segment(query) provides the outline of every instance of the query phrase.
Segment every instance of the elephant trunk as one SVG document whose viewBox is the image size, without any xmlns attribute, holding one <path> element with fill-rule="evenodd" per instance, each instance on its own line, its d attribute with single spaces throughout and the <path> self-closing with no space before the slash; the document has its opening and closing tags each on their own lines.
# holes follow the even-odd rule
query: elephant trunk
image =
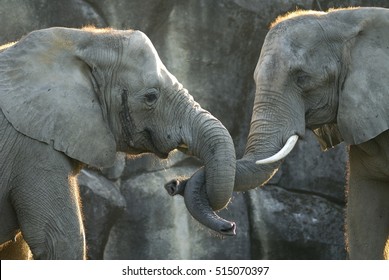
<svg viewBox="0 0 389 280">
<path fill-rule="evenodd" d="M 203 186 L 204 180 L 204 170 L 200 169 L 188 180 L 183 181 L 173 180 L 166 184 L 165 187 L 169 194 L 173 196 L 179 194 L 184 196 L 185 205 L 192 216 L 205 226 L 223 235 L 232 236 L 236 235 L 236 227 L 235 223 L 226 220 L 217 215 L 209 205 L 205 187 L 197 187 L 199 186 Z"/>
<path fill-rule="evenodd" d="M 303 135 L 305 131 L 305 126 L 303 114 L 304 110 L 298 110 L 301 104 L 291 104 L 284 102 L 278 102 L 286 106 L 283 107 L 273 107 L 274 101 L 270 100 L 266 94 L 258 95 L 257 93 L 256 97 L 249 135 L 245 153 L 242 159 L 236 161 L 236 173 L 233 191 L 246 191 L 255 188 L 264 184 L 271 179 L 280 166 L 282 158 L 292 150 L 298 139 L 298 135 Z M 196 202 L 191 204 L 185 201 L 187 207 L 189 211 L 196 219 L 209 228 L 218 232 L 224 235 L 235 235 L 235 225 L 231 222 L 225 220 L 219 217 L 207 204 L 206 194 L 200 189 L 204 188 L 201 179 L 201 174 L 204 170 L 199 170 L 192 177 L 185 181 L 181 182 L 171 182 L 166 185 L 166 188 L 171 195 L 180 193 Z"/>
<path fill-rule="evenodd" d="M 273 91 L 269 94 L 262 92 L 257 92 L 255 100 L 249 135 L 244 156 L 237 161 L 234 191 L 246 191 L 263 185 L 271 179 L 278 169 L 282 160 L 293 148 L 299 137 L 304 135 L 305 131 L 304 113 L 303 104 L 299 103 L 298 100 L 288 102 L 284 101 Z"/>
<path fill-rule="evenodd" d="M 226 128 L 215 118 L 207 112 L 196 106 L 190 107 L 189 117 L 190 129 L 183 135 L 183 142 L 189 147 L 189 152 L 202 160 L 205 166 L 199 170 L 188 180 L 181 182 L 177 180 L 172 180 L 164 186 L 170 195 L 180 194 L 184 196 L 184 200 L 187 208 L 193 217 L 206 226 L 224 235 L 235 235 L 235 223 L 227 221 L 219 217 L 214 211 L 224 208 L 229 202 L 233 191 L 236 165 L 235 150 L 232 139 Z"/>
<path fill-rule="evenodd" d="M 206 226 L 219 232 L 225 235 L 235 235 L 235 224 L 227 221 L 217 216 L 214 211 L 224 208 L 229 202 L 232 195 L 234 185 L 236 164 L 235 150 L 231 136 L 225 127 L 215 118 L 192 100 L 192 102 L 179 102 L 179 116 L 187 116 L 184 122 L 190 124 L 179 128 L 186 128 L 182 133 L 182 142 L 188 146 L 188 152 L 202 160 L 204 167 L 199 170 L 188 180 L 181 182 L 177 180 L 172 180 L 164 186 L 170 195 L 180 194 L 184 196 L 185 203 L 187 208 L 193 217 Z M 184 91 L 183 97 L 187 96 Z M 185 106 L 181 104 L 190 104 Z"/>
<path fill-rule="evenodd" d="M 196 112 L 190 121 L 191 125 L 191 130 L 183 141 L 189 146 L 189 152 L 196 156 L 203 161 L 204 165 L 206 192 L 210 205 L 213 210 L 219 210 L 223 208 L 227 205 L 231 198 L 234 185 L 235 173 L 236 165 L 235 150 L 232 139 L 226 128 L 215 118 L 206 111 L 201 109 L 196 108 Z"/>
<path fill-rule="evenodd" d="M 235 148 L 231 137 L 226 128 L 215 118 L 211 116 L 208 112 L 204 111 L 196 116 L 193 121 L 192 135 L 193 143 L 192 153 L 200 158 L 204 164 L 206 191 L 209 201 L 209 203 L 213 210 L 218 210 L 223 208 L 227 205 L 231 198 L 234 185 L 236 163 L 235 152 Z"/>
</svg>

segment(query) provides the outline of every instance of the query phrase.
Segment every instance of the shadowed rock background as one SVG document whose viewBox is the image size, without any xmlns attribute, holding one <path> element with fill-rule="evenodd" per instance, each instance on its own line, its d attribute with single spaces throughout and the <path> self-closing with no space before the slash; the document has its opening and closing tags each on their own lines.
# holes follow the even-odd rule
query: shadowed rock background
<svg viewBox="0 0 389 280">
<path fill-rule="evenodd" d="M 344 144 L 323 154 L 311 133 L 307 131 L 306 138 L 300 142 L 272 180 L 264 187 L 245 193 L 236 193 L 229 207 L 218 214 L 236 222 L 238 228 L 236 237 L 221 238 L 198 224 L 188 213 L 181 197 L 169 197 L 162 185 L 178 176 L 190 176 L 201 164 L 197 160 L 174 151 L 167 160 L 162 161 L 150 154 L 128 159 L 120 154 L 114 167 L 106 170 L 84 169 L 79 176 L 90 259 L 346 259 L 343 230 L 344 193 L 347 154 Z M 121 29 L 138 29 L 146 33 L 154 44 L 163 62 L 201 105 L 219 119 L 229 130 L 234 140 L 238 159 L 243 154 L 251 116 L 254 94 L 253 73 L 268 26 L 278 15 L 298 9 L 326 10 L 333 7 L 362 6 L 389 7 L 388 1 L 269 0 L 265 1 L 245 0 L 115 0 L 111 1 L 97 0 L 0 0 L 0 44 L 16 40 L 32 30 L 54 26 L 77 27 L 91 25 Z"/>
</svg>

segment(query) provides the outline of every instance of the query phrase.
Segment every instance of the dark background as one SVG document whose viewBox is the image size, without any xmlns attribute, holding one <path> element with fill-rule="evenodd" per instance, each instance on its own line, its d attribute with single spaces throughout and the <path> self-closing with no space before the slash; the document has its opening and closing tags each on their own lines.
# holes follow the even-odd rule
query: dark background
<svg viewBox="0 0 389 280">
<path fill-rule="evenodd" d="M 323 154 L 311 133 L 307 131 L 306 138 L 300 142 L 268 185 L 246 193 L 235 194 L 231 205 L 219 215 L 235 221 L 238 228 L 236 237 L 221 238 L 200 225 L 188 214 L 181 197 L 170 198 L 162 186 L 175 176 L 189 176 L 199 167 L 198 162 L 177 152 L 171 154 L 168 160 L 160 161 L 151 154 L 129 159 L 120 154 L 114 168 L 100 171 L 85 168 L 78 177 L 82 196 L 89 251 L 88 256 L 92 259 L 346 259 L 343 228 L 345 199 L 344 194 L 347 152 L 344 144 Z M 298 9 L 326 10 L 333 7 L 366 6 L 389 7 L 388 1 L 354 1 L 270 0 L 266 1 L 244 0 L 70 0 L 66 1 L 40 0 L 0 0 L 0 44 L 16 40 L 33 30 L 54 26 L 81 27 L 88 25 L 121 29 L 138 29 L 146 33 L 154 44 L 163 62 L 202 106 L 223 122 L 233 136 L 238 158 L 243 154 L 251 116 L 254 94 L 253 73 L 268 26 L 278 15 Z"/>
</svg>

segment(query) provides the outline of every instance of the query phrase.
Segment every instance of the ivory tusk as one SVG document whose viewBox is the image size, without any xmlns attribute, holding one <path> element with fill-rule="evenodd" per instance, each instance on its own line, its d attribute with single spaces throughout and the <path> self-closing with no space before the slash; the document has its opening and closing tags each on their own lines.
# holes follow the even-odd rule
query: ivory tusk
<svg viewBox="0 0 389 280">
<path fill-rule="evenodd" d="M 298 135 L 292 135 L 287 141 L 283 148 L 280 151 L 274 155 L 268 158 L 256 161 L 256 164 L 266 164 L 273 163 L 282 159 L 286 157 L 292 150 L 296 144 L 298 140 Z"/>
</svg>

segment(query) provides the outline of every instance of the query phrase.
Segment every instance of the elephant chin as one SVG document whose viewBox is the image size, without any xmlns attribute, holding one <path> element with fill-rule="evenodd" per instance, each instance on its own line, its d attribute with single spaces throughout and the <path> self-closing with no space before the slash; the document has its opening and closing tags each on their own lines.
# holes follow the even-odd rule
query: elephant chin
<svg viewBox="0 0 389 280">
<path fill-rule="evenodd" d="M 208 199 L 207 200 L 206 188 L 204 184 L 205 180 L 204 170 L 200 169 L 193 175 L 189 179 L 181 181 L 175 180 L 177 179 L 172 180 L 165 185 L 165 188 L 170 195 L 173 196 L 178 194 L 183 196 L 187 208 L 190 213 L 195 219 L 208 228 L 224 236 L 236 236 L 236 224 L 226 220 L 217 215 L 217 214 L 210 206 Z"/>
</svg>

